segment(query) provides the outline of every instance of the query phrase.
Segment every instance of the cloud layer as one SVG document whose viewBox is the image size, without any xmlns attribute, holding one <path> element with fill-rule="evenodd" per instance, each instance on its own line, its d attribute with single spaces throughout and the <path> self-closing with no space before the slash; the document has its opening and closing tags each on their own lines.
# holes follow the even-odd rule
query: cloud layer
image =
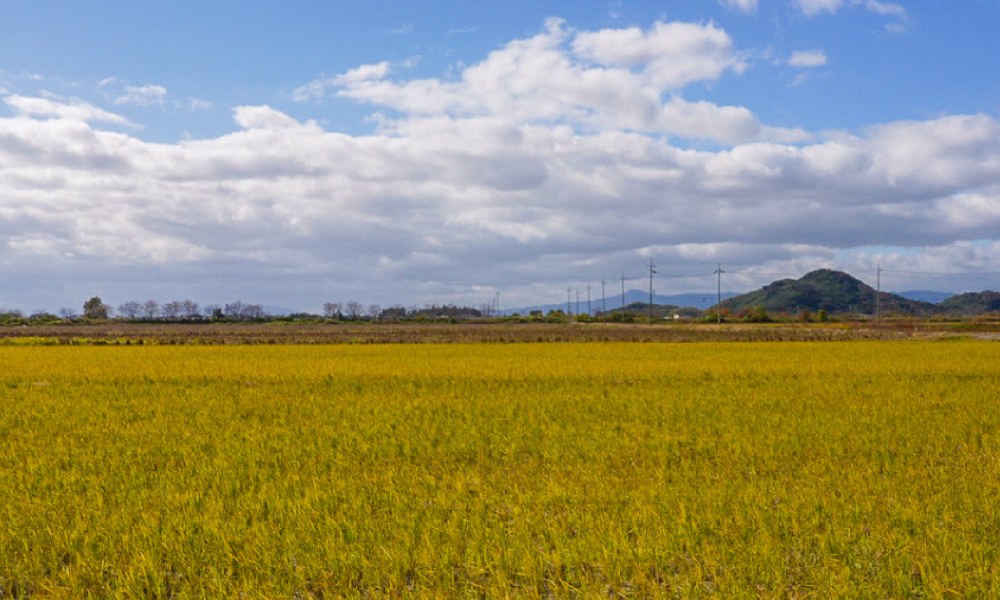
<svg viewBox="0 0 1000 600">
<path fill-rule="evenodd" d="M 386 303 L 479 302 L 489 289 L 504 290 L 505 302 L 529 304 L 558 297 L 569 281 L 598 281 L 653 259 L 693 278 L 669 281 L 675 292 L 712 287 L 703 277 L 715 262 L 747 264 L 741 284 L 764 284 L 775 270 L 801 271 L 822 266 L 862 269 L 886 259 L 914 269 L 975 270 L 999 257 L 1000 245 L 992 241 L 1000 225 L 1000 124 L 992 115 L 974 114 L 874 125 L 861 134 L 807 132 L 768 127 L 747 108 L 685 100 L 682 90 L 748 71 L 728 35 L 713 24 L 658 23 L 648 29 L 576 31 L 552 19 L 539 35 L 509 43 L 451 79 L 398 80 L 390 63 L 364 65 L 336 77 L 303 84 L 294 96 L 313 103 L 334 96 L 363 103 L 382 113 L 377 131 L 360 137 L 333 132 L 265 105 L 236 107 L 232 113 L 237 130 L 221 137 L 170 144 L 150 144 L 129 133 L 129 120 L 78 100 L 6 95 L 13 116 L 0 119 L 0 238 L 7 281 L 22 281 L 22 302 L 70 302 L 85 294 L 104 293 L 113 299 L 192 297 L 206 301 L 246 300 L 316 310 L 324 300 L 354 299 Z M 133 102 L 154 102 L 165 95 L 150 86 L 132 89 Z M 800 67 L 820 65 L 819 54 L 799 54 Z M 126 127 L 125 133 L 102 129 L 104 125 Z"/>
</svg>

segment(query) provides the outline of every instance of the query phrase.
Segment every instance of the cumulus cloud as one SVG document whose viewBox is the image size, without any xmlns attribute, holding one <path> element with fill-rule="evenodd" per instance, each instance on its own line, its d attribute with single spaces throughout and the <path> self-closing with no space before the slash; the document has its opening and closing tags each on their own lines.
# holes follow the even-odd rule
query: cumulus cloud
<svg viewBox="0 0 1000 600">
<path fill-rule="evenodd" d="M 293 93 L 293 99 L 297 101 L 303 101 L 320 99 L 326 94 L 330 88 L 345 86 L 360 86 L 373 81 L 381 80 L 389 74 L 390 65 L 387 61 L 375 64 L 363 65 L 333 78 L 319 79 L 297 88 Z"/>
<path fill-rule="evenodd" d="M 16 116 L 0 119 L 0 251 L 27 291 L 65 306 L 66 283 L 103 282 L 97 292 L 111 302 L 150 297 L 226 301 L 238 298 L 314 310 L 327 300 L 419 303 L 444 301 L 478 303 L 484 291 L 502 288 L 507 302 L 529 304 L 559 297 L 569 281 L 592 281 L 655 259 L 687 274 L 670 282 L 679 292 L 711 288 L 714 263 L 752 263 L 731 276 L 731 285 L 760 285 L 779 270 L 799 274 L 817 267 L 862 268 L 884 258 L 871 248 L 893 248 L 900 263 L 942 254 L 937 270 L 974 270 L 1000 258 L 1000 244 L 990 241 L 1000 226 L 1000 122 L 991 114 L 953 115 L 875 125 L 859 133 L 812 134 L 763 124 L 746 108 L 685 99 L 679 89 L 738 71 L 735 53 L 714 25 L 673 28 L 679 39 L 661 40 L 662 29 L 575 32 L 554 22 L 541 34 L 500 48 L 453 79 L 393 80 L 389 64 L 367 65 L 333 78 L 321 95 L 335 93 L 392 113 L 369 135 L 339 134 L 270 106 L 241 106 L 233 110 L 234 131 L 219 137 L 162 144 L 100 127 L 123 124 L 97 108 L 75 101 L 7 96 Z M 659 65 L 665 54 L 689 66 Z M 706 138 L 716 144 L 677 143 Z"/>
<path fill-rule="evenodd" d="M 28 117 L 47 117 L 91 122 L 95 121 L 127 126 L 136 127 L 128 119 L 120 115 L 109 112 L 94 106 L 82 100 L 73 98 L 67 99 L 52 95 L 45 97 L 29 97 L 18 95 L 10 95 L 4 98 L 4 102 L 20 115 Z"/>
<path fill-rule="evenodd" d="M 424 79 L 399 82 L 389 79 L 389 63 L 367 64 L 332 78 L 317 80 L 295 90 L 294 97 L 300 100 L 316 99 L 330 93 L 416 116 L 447 114 L 460 117 L 489 115 L 518 122 L 568 122 L 590 130 L 631 129 L 727 143 L 768 135 L 795 136 L 797 132 L 781 132 L 763 127 L 748 109 L 720 106 L 706 102 L 688 103 L 680 96 L 680 89 L 695 83 L 717 81 L 725 72 L 743 72 L 747 66 L 734 50 L 728 34 L 712 24 L 658 23 L 649 29 L 629 28 L 588 32 L 571 30 L 561 19 L 549 19 L 543 32 L 529 39 L 515 40 L 478 63 L 466 67 L 456 80 Z"/>
<path fill-rule="evenodd" d="M 648 252 L 680 261 L 744 261 L 751 253 L 771 263 L 828 264 L 839 248 L 874 244 L 947 245 L 991 235 L 1000 225 L 1000 125 L 991 116 L 975 115 L 886 124 L 865 135 L 802 145 L 758 141 L 716 151 L 688 151 L 642 134 L 619 131 L 579 133 L 560 125 L 519 124 L 489 116 L 416 118 L 398 123 L 393 133 L 358 137 L 328 132 L 314 123 L 302 123 L 271 107 L 241 107 L 233 113 L 240 130 L 219 138 L 170 145 L 146 143 L 129 136 L 97 130 L 77 119 L 0 119 L 2 179 L 2 239 L 7 256 L 16 260 L 88 261 L 91 266 L 151 264 L 192 275 L 211 265 L 230 276 L 256 282 L 255 269 L 279 282 L 347 279 L 392 302 L 392 281 L 437 282 L 430 288 L 457 300 L 488 271 L 503 273 L 508 287 L 562 279 L 562 264 L 580 257 L 574 273 L 613 272 Z"/>
<path fill-rule="evenodd" d="M 731 38 L 725 32 L 711 24 L 669 23 L 660 22 L 647 31 L 636 28 L 608 30 L 593 32 L 579 32 L 571 42 L 574 55 L 605 66 L 637 69 L 644 80 L 656 86 L 658 90 L 678 89 L 693 82 L 717 80 L 725 70 L 741 71 L 747 66 L 733 54 Z"/>
</svg>

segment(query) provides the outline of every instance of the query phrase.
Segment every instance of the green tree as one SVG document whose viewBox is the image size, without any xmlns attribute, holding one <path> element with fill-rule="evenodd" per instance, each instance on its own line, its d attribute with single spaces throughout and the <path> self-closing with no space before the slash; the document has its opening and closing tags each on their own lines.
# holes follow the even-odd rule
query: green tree
<svg viewBox="0 0 1000 600">
<path fill-rule="evenodd" d="M 83 305 L 84 312 L 84 316 L 89 319 L 105 319 L 109 317 L 110 308 L 108 305 L 104 304 L 100 297 L 94 296 Z"/>
<path fill-rule="evenodd" d="M 745 318 L 746 322 L 757 323 L 765 323 L 773 321 L 764 307 L 758 305 L 751 309 Z"/>
</svg>

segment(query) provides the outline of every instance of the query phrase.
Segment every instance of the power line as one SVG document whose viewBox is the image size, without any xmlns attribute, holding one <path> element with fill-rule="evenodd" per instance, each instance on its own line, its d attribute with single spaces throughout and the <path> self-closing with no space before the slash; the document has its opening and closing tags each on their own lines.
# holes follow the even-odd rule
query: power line
<svg viewBox="0 0 1000 600">
<path fill-rule="evenodd" d="M 656 272 L 654 264 L 652 258 L 650 258 L 649 267 L 649 317 L 650 325 L 654 324 L 653 323 L 653 277 Z"/>
<path fill-rule="evenodd" d="M 623 313 L 626 305 L 625 300 L 625 283 L 626 279 L 624 270 L 621 275 L 621 309 Z"/>
<path fill-rule="evenodd" d="M 876 296 L 875 327 L 878 328 L 880 319 L 880 311 L 881 289 L 881 276 L 882 270 L 880 264 L 879 264 L 876 271 L 877 275 Z"/>
<path fill-rule="evenodd" d="M 717 324 L 721 325 L 721 313 L 722 309 L 721 304 L 721 276 L 724 271 L 722 270 L 721 263 L 719 263 L 716 270 L 717 280 L 717 308 L 716 312 L 717 318 Z"/>
<path fill-rule="evenodd" d="M 605 289 L 605 280 L 603 277 L 601 281 L 602 293 L 602 315 L 607 313 Z"/>
<path fill-rule="evenodd" d="M 917 271 L 906 270 L 886 269 L 882 268 L 881 271 L 885 272 L 907 274 L 932 275 L 1000 275 L 1000 272 L 969 272 L 965 271 L 947 272 Z M 875 271 L 857 271 L 862 272 L 870 273 Z"/>
<path fill-rule="evenodd" d="M 756 275 L 779 276 L 794 276 L 799 275 L 802 271 L 790 272 L 770 272 L 748 271 L 730 271 L 727 273 L 734 274 Z"/>
<path fill-rule="evenodd" d="M 659 272 L 651 257 L 647 268 L 649 272 L 649 316 L 652 323 L 653 316 L 654 286 L 655 277 L 682 279 L 690 279 L 716 277 L 716 287 L 717 305 L 721 306 L 721 275 L 725 273 L 736 275 L 793 277 L 802 276 L 803 271 L 760 271 L 744 270 L 726 271 L 722 269 L 721 263 L 717 263 L 716 269 L 710 273 L 687 274 Z M 859 270 L 851 271 L 855 273 L 871 273 L 876 275 L 876 293 L 881 294 L 881 273 L 890 273 L 916 275 L 955 276 L 993 276 L 1000 275 L 1000 271 L 924 271 L 882 268 L 880 262 L 873 271 Z M 628 277 L 623 270 L 618 278 L 621 286 L 621 310 L 625 308 L 627 299 L 625 282 L 639 278 Z M 607 313 L 607 279 L 601 278 L 601 311 Z M 592 286 L 589 282 L 586 287 L 587 295 L 587 314 L 591 314 L 593 310 Z M 574 314 L 572 308 L 574 287 L 567 287 L 567 314 Z M 580 313 L 580 290 L 575 288 L 576 298 L 576 312 Z M 876 301 L 876 323 L 880 320 L 880 305 L 878 295 Z M 497 293 L 496 307 L 499 314 L 499 293 Z M 717 318 L 721 319 L 721 310 Z"/>
</svg>

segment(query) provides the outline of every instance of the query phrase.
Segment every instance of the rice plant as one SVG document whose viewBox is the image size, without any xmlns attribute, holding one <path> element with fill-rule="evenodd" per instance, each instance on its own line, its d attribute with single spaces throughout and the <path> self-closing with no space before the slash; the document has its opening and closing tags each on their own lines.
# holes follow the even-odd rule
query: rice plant
<svg viewBox="0 0 1000 600">
<path fill-rule="evenodd" d="M 617 344 L 90 347 L 0 346 L 0 598 L 928 598 L 996 596 L 1000 508 L 999 346 L 988 341 L 920 342 Z"/>
</svg>

